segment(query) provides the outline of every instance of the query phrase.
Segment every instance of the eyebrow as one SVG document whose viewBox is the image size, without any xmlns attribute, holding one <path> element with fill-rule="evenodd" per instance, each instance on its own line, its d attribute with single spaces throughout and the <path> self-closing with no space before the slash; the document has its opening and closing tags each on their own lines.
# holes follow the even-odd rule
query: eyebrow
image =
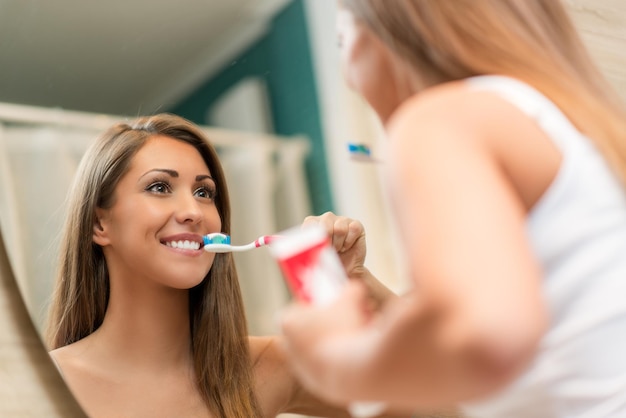
<svg viewBox="0 0 626 418">
<path fill-rule="evenodd" d="M 148 174 L 152 172 L 160 172 L 165 173 L 174 178 L 175 178 L 179 177 L 179 173 L 177 171 L 169 169 L 156 168 L 148 171 L 140 176 L 140 179 Z M 208 179 L 213 180 L 212 176 L 206 174 L 202 174 L 195 177 L 195 181 L 197 182 Z"/>
</svg>

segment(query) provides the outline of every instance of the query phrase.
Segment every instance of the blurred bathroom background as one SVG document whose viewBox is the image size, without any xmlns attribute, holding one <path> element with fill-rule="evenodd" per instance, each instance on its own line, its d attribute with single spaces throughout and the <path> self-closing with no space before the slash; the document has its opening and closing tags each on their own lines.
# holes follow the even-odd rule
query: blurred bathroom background
<svg viewBox="0 0 626 418">
<path fill-rule="evenodd" d="M 221 154 L 229 182 L 233 211 L 233 241 L 243 243 L 299 224 L 305 216 L 330 211 L 361 220 L 367 229 L 369 268 L 396 292 L 404 291 L 403 256 L 380 182 L 381 165 L 350 161 L 345 144 L 351 142 L 366 143 L 376 152 L 382 152 L 382 130 L 370 109 L 346 87 L 342 79 L 335 30 L 336 0 L 112 0 L 105 2 L 90 0 L 0 0 L 0 213 L 0 225 L 20 288 L 36 328 L 41 328 L 51 290 L 55 263 L 54 257 L 67 189 L 82 153 L 92 140 L 112 122 L 159 112 L 171 112 L 184 116 L 202 126 Z M 626 98 L 626 3 L 621 0 L 565 0 L 602 70 Z M 274 313 L 290 300 L 281 275 L 265 249 L 235 255 L 252 333 L 258 335 L 275 333 Z"/>
</svg>

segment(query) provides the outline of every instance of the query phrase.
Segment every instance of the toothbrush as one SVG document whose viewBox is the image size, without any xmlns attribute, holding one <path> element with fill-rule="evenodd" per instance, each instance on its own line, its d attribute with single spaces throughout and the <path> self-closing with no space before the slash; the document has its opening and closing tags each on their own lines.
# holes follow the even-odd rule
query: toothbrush
<svg viewBox="0 0 626 418">
<path fill-rule="evenodd" d="M 224 253 L 227 252 L 238 252 L 250 250 L 256 248 L 270 244 L 274 240 L 280 237 L 271 235 L 261 236 L 251 243 L 244 245 L 231 245 L 231 236 L 221 233 L 214 233 L 203 236 L 204 250 L 208 252 Z"/>
<path fill-rule="evenodd" d="M 374 157 L 372 154 L 371 148 L 367 144 L 352 143 L 348 143 L 348 150 L 351 159 L 355 161 L 368 162 L 380 162 L 380 160 Z"/>
</svg>

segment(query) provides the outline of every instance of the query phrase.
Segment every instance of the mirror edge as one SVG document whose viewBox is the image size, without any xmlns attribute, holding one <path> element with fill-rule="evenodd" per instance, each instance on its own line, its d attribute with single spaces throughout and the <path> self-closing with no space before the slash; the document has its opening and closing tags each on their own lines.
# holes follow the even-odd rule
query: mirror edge
<svg viewBox="0 0 626 418">
<path fill-rule="evenodd" d="M 43 416 L 53 418 L 83 418 L 87 417 L 73 396 L 47 352 L 26 308 L 13 273 L 6 249 L 5 242 L 0 227 L 0 402 L 0 416 Z"/>
</svg>

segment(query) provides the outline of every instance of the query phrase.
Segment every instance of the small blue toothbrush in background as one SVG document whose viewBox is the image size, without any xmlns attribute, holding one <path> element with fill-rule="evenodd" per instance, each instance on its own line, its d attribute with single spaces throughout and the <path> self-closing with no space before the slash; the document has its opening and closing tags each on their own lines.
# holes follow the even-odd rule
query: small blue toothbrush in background
<svg viewBox="0 0 626 418">
<path fill-rule="evenodd" d="M 244 245 L 231 245 L 231 237 L 228 235 L 220 233 L 213 233 L 203 236 L 204 250 L 208 252 L 222 253 L 229 252 L 238 252 L 250 250 L 256 248 L 270 244 L 271 242 L 280 237 L 271 235 L 261 236 L 251 243 Z"/>
<path fill-rule="evenodd" d="M 380 162 L 380 160 L 374 157 L 372 154 L 371 148 L 367 144 L 351 143 L 347 143 L 348 149 L 351 159 L 355 161 L 366 162 Z"/>
</svg>

